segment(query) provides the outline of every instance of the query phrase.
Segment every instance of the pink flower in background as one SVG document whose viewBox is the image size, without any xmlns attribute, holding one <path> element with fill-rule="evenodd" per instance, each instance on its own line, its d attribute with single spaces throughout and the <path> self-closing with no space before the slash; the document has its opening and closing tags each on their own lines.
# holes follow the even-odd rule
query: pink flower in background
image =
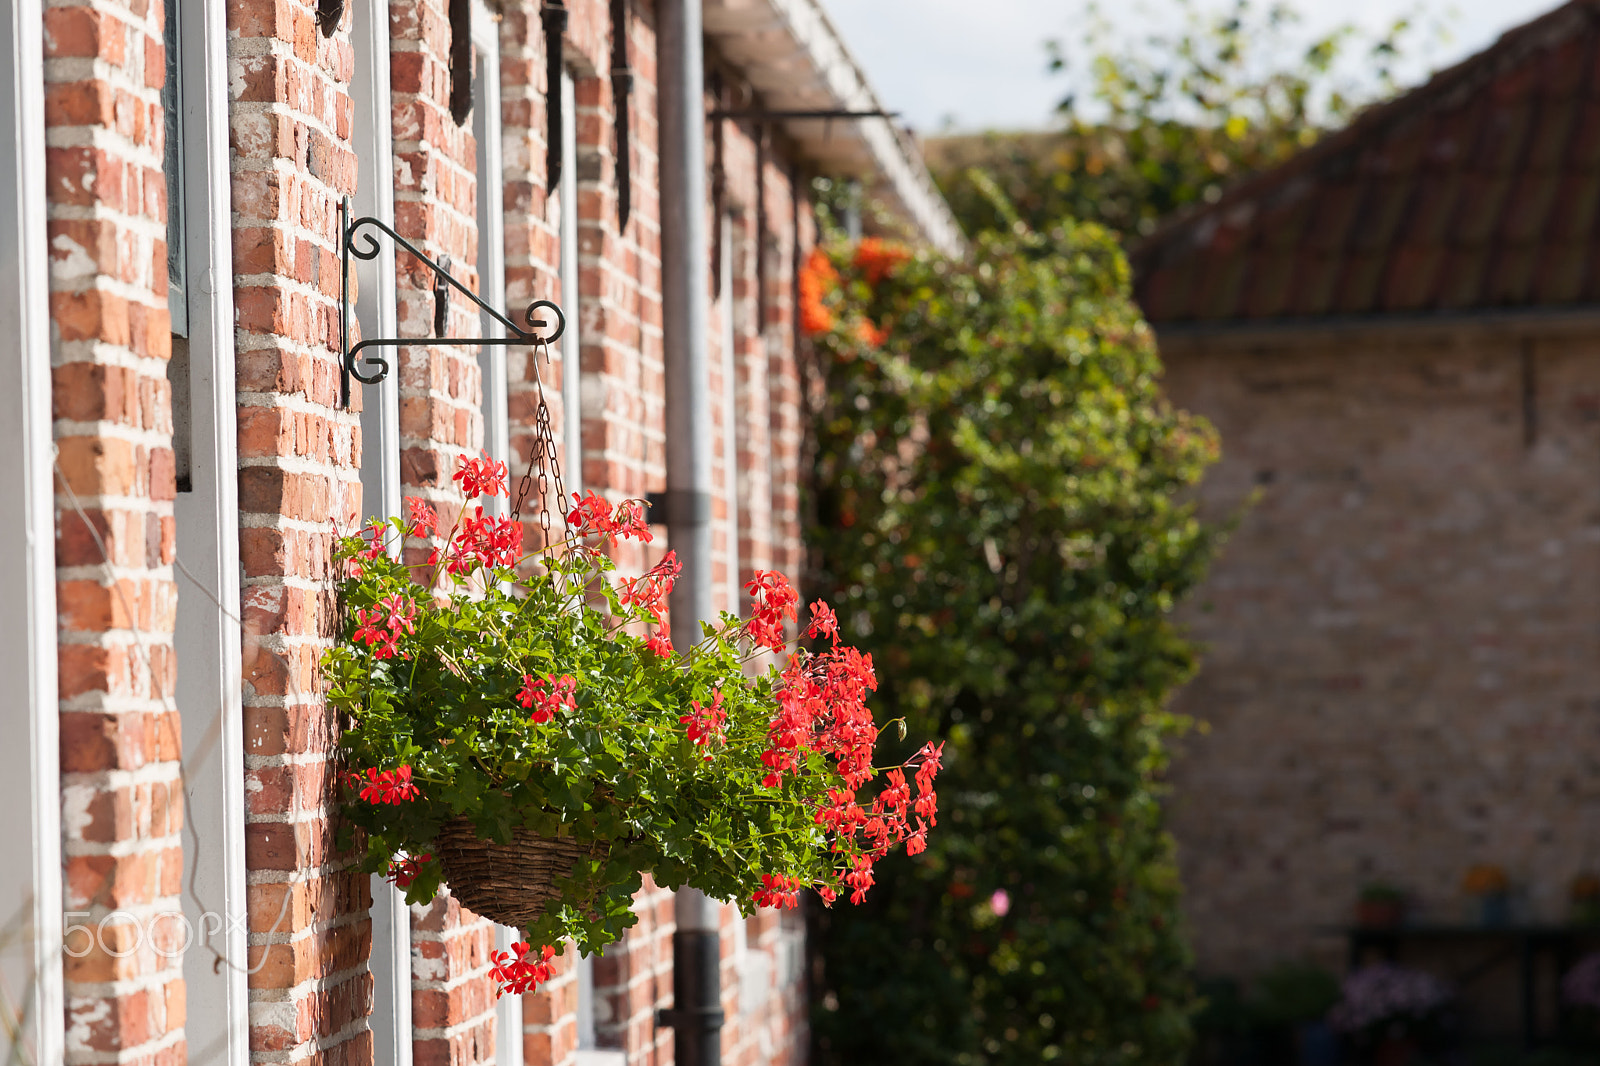
<svg viewBox="0 0 1600 1066">
<path fill-rule="evenodd" d="M 1352 1033 L 1368 1030 L 1374 1026 L 1407 1020 L 1421 1020 L 1432 1016 L 1449 1002 L 1450 994 L 1445 985 L 1427 972 L 1403 968 L 1387 962 L 1361 968 L 1348 976 L 1343 983 L 1342 1000 L 1328 1014 L 1328 1023 L 1336 1031 Z"/>
<path fill-rule="evenodd" d="M 997 917 L 1004 917 L 1009 911 L 1011 903 L 1009 894 L 1003 888 L 995 890 L 989 901 L 990 908 Z"/>
</svg>

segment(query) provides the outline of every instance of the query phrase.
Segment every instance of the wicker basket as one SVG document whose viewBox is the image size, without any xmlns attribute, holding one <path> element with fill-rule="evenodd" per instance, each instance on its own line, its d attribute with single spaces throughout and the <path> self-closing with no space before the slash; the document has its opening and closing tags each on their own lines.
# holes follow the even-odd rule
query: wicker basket
<svg viewBox="0 0 1600 1066">
<path fill-rule="evenodd" d="M 511 844 L 499 844 L 480 839 L 470 819 L 458 818 L 444 825 L 434 843 L 451 893 L 463 907 L 503 925 L 521 929 L 543 917 L 549 903 L 560 895 L 553 882 L 571 875 L 574 864 L 580 859 L 605 856 L 610 850 L 607 842 L 582 843 L 571 839 L 550 839 L 523 828 L 513 830 Z"/>
</svg>

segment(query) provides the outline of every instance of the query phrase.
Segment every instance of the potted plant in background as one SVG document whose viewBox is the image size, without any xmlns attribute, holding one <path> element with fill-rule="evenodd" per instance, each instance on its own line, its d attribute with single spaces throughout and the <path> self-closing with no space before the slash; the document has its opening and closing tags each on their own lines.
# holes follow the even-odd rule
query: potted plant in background
<svg viewBox="0 0 1600 1066">
<path fill-rule="evenodd" d="M 1586 928 L 1600 927 L 1600 876 L 1586 872 L 1575 876 L 1569 886 L 1570 918 L 1571 924 Z"/>
<path fill-rule="evenodd" d="M 1478 864 L 1471 867 L 1464 877 L 1462 885 L 1463 891 L 1472 901 L 1472 911 L 1469 918 L 1488 928 L 1499 928 L 1510 924 L 1510 884 L 1506 873 L 1501 866 L 1490 864 Z"/>
<path fill-rule="evenodd" d="M 1327 1022 L 1327 1014 L 1341 999 L 1341 984 L 1331 972 L 1311 962 L 1284 962 L 1270 969 L 1256 980 L 1252 998 L 1252 1014 L 1259 1025 L 1280 1034 L 1279 1043 L 1293 1049 L 1288 1054 L 1279 1056 L 1280 1061 L 1292 1061 L 1301 1066 L 1339 1066 L 1339 1046 L 1337 1037 Z"/>
<path fill-rule="evenodd" d="M 1409 1066 L 1428 1061 L 1447 1050 L 1450 1034 L 1448 1011 L 1451 998 L 1446 986 L 1429 974 L 1388 963 L 1365 966 L 1349 974 L 1343 982 L 1339 1001 L 1327 1014 L 1328 1025 L 1345 1036 L 1364 1061 L 1372 1066 Z"/>
<path fill-rule="evenodd" d="M 571 509 L 567 539 L 525 556 L 520 523 L 464 505 L 447 531 L 423 501 L 408 500 L 409 515 L 340 540 L 345 635 L 323 658 L 329 701 L 350 720 L 340 740 L 349 765 L 347 815 L 366 870 L 388 874 L 414 904 L 430 901 L 443 883 L 469 910 L 526 931 L 527 941 L 493 959 L 502 991 L 527 992 L 549 977 L 551 958 L 567 938 L 588 954 L 615 940 L 635 921 L 631 903 L 646 871 L 663 887 L 691 886 L 742 906 L 795 906 L 798 891 L 813 888 L 829 905 L 842 894 L 859 903 L 873 883 L 873 864 L 897 845 L 916 855 L 936 821 L 935 781 L 943 748 L 928 744 L 890 768 L 874 765 L 879 730 L 864 702 L 877 683 L 871 658 L 840 642 L 838 623 L 827 604 L 813 603 L 800 647 L 787 636 L 800 599 L 780 574 L 761 571 L 747 587 L 754 604 L 748 620 L 726 614 L 675 650 L 662 621 L 678 567 L 671 551 L 639 578 L 612 582 L 608 541 L 651 538 L 640 501 L 613 506 L 591 494 Z M 471 460 L 455 475 L 469 501 L 506 492 L 504 465 Z M 387 541 L 399 537 L 433 545 L 424 562 L 397 562 Z M 876 795 L 857 797 L 874 780 Z"/>
<path fill-rule="evenodd" d="M 1404 921 L 1406 906 L 1405 893 L 1394 885 L 1382 882 L 1373 882 L 1362 887 L 1356 906 L 1356 924 L 1363 929 L 1391 929 L 1399 927 Z"/>
</svg>

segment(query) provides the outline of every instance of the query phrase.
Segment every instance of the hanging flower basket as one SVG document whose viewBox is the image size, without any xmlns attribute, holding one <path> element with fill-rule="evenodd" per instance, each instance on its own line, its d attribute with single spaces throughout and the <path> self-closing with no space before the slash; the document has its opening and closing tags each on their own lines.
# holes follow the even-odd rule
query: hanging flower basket
<svg viewBox="0 0 1600 1066">
<path fill-rule="evenodd" d="M 584 952 L 599 950 L 633 924 L 632 900 L 645 872 L 666 889 L 690 886 L 743 907 L 795 905 L 798 891 L 812 888 L 829 904 L 843 894 L 860 903 L 873 882 L 873 864 L 898 845 L 919 853 L 937 816 L 933 785 L 943 747 L 926 744 L 886 768 L 873 765 L 879 733 L 865 702 L 877 683 L 871 658 L 840 642 L 838 624 L 827 604 L 812 603 L 802 630 L 797 593 L 779 573 L 762 571 L 747 585 L 754 607 L 744 620 L 726 613 L 675 648 L 665 626 L 666 599 L 681 568 L 670 551 L 638 578 L 614 580 L 611 550 L 619 541 L 651 541 L 640 501 L 612 506 L 590 494 L 566 515 L 566 538 L 525 556 L 519 522 L 486 514 L 476 499 L 506 492 L 504 465 L 472 460 L 455 475 L 469 501 L 445 531 L 428 504 L 408 499 L 409 517 L 376 524 L 340 542 L 344 638 L 323 658 L 331 704 L 349 717 L 340 741 L 347 758 L 347 820 L 366 869 L 388 874 L 414 904 L 428 901 L 444 884 L 469 910 L 525 931 L 538 956 L 524 943 L 494 960 L 502 988 L 525 992 L 547 977 L 554 946 L 569 938 Z"/>
</svg>

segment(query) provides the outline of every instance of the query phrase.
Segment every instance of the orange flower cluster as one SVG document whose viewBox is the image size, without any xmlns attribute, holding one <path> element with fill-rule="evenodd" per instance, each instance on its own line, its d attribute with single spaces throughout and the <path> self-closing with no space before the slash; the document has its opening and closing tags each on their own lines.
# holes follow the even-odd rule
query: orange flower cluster
<svg viewBox="0 0 1600 1066">
<path fill-rule="evenodd" d="M 876 327 L 870 320 L 864 319 L 855 327 L 856 338 L 868 347 L 876 348 L 881 346 L 886 340 L 888 336 L 888 329 Z"/>
<path fill-rule="evenodd" d="M 891 274 L 898 265 L 911 259 L 911 252 L 903 246 L 885 241 L 879 237 L 869 236 L 859 242 L 852 262 L 869 283 L 875 285 Z"/>
<path fill-rule="evenodd" d="M 825 252 L 819 248 L 814 248 L 801 268 L 798 280 L 801 328 L 808 335 L 817 335 L 833 328 L 834 320 L 833 314 L 823 303 L 824 296 L 838 284 L 838 274 Z"/>
</svg>

